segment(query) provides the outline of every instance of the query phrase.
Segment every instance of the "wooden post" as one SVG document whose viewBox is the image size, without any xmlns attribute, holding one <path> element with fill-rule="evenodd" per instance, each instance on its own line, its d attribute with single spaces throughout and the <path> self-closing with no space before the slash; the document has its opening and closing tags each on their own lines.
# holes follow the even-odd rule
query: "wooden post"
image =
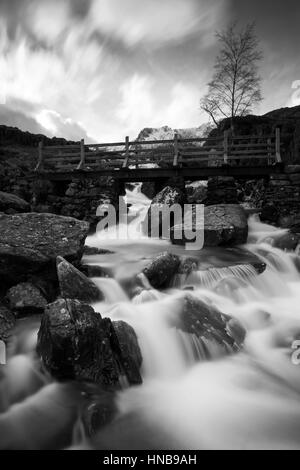
<svg viewBox="0 0 300 470">
<path fill-rule="evenodd" d="M 38 145 L 38 162 L 36 166 L 34 171 L 38 171 L 38 170 L 42 169 L 43 165 L 43 143 L 41 140 Z"/>
<path fill-rule="evenodd" d="M 123 166 L 121 167 L 125 168 L 127 167 L 129 158 L 129 138 L 130 137 L 126 136 L 125 143 L 125 158 L 123 164 Z"/>
<path fill-rule="evenodd" d="M 174 135 L 174 155 L 173 166 L 178 166 L 178 158 L 179 154 L 178 143 L 178 135 L 176 132 Z"/>
<path fill-rule="evenodd" d="M 225 131 L 224 132 L 224 141 L 223 145 L 224 149 L 224 164 L 228 165 L 228 143 L 229 131 L 227 130 Z"/>
<path fill-rule="evenodd" d="M 281 153 L 281 145 L 280 132 L 280 128 L 276 128 L 276 162 L 278 163 L 282 162 Z"/>
<path fill-rule="evenodd" d="M 85 163 L 85 144 L 84 139 L 81 139 L 80 146 L 80 162 L 76 169 L 78 170 L 82 169 Z"/>
<path fill-rule="evenodd" d="M 268 161 L 268 165 L 272 164 L 272 143 L 271 138 L 268 138 L 267 141 L 267 145 Z"/>
</svg>

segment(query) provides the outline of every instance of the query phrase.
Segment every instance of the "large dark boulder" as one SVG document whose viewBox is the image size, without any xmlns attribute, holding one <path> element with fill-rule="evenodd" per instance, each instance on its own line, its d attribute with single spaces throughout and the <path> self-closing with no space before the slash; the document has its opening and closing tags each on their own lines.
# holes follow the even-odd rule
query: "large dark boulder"
<svg viewBox="0 0 300 470">
<path fill-rule="evenodd" d="M 179 267 L 180 263 L 180 258 L 172 253 L 164 252 L 155 257 L 143 270 L 143 274 L 146 276 L 150 283 L 154 288 L 160 288 L 169 287 L 171 282 Z"/>
<path fill-rule="evenodd" d="M 170 231 L 172 243 L 181 245 L 192 241 L 186 240 L 184 231 L 187 230 L 200 233 L 204 231 L 204 246 L 210 247 L 215 246 L 231 246 L 240 245 L 246 243 L 248 234 L 248 226 L 246 213 L 241 206 L 233 204 L 222 204 L 218 205 L 204 207 L 204 225 L 202 219 L 196 220 L 195 211 L 192 211 L 192 215 L 183 223 L 175 225 Z"/>
<path fill-rule="evenodd" d="M 17 315 L 22 315 L 38 313 L 42 313 L 44 309 L 47 304 L 47 301 L 38 288 L 34 285 L 28 282 L 24 282 L 10 288 L 6 295 L 11 310 Z"/>
<path fill-rule="evenodd" d="M 84 242 L 89 230 L 89 223 L 71 218 L 59 216 L 52 214 L 25 213 L 16 215 L 0 215 L 0 280 L 5 283 L 12 284 L 28 279 L 28 276 L 32 274 L 41 273 L 46 276 L 56 278 L 56 256 L 62 256 L 72 262 L 78 262 L 81 258 L 83 252 Z"/>
<path fill-rule="evenodd" d="M 111 343 L 115 358 L 117 359 L 123 370 L 123 375 L 125 375 L 130 384 L 140 384 L 141 382 L 140 368 L 142 363 L 142 358 L 136 334 L 134 330 L 130 325 L 123 321 L 112 321 Z"/>
<path fill-rule="evenodd" d="M 180 189 L 176 187 L 166 186 L 163 190 L 156 195 L 152 201 L 147 214 L 143 223 L 143 232 L 147 234 L 148 236 L 157 237 L 165 236 L 168 237 L 169 233 L 164 234 L 163 225 L 163 221 L 166 222 L 166 227 L 167 229 L 176 223 L 179 223 L 180 221 L 176 219 L 176 214 L 171 213 L 169 217 L 169 227 L 167 224 L 167 212 L 174 204 L 181 206 L 185 203 L 185 197 L 184 193 Z M 181 221 L 181 215 L 180 218 Z"/>
<path fill-rule="evenodd" d="M 0 340 L 4 341 L 7 340 L 11 330 L 14 326 L 16 321 L 15 317 L 11 311 L 4 304 L 0 303 Z"/>
<path fill-rule="evenodd" d="M 57 273 L 59 284 L 60 289 L 60 293 L 63 298 L 73 299 L 77 299 L 86 302 L 95 302 L 103 299 L 103 295 L 98 288 L 92 281 L 76 268 L 71 264 L 61 257 L 57 257 Z"/>
<path fill-rule="evenodd" d="M 19 213 L 30 212 L 31 209 L 30 204 L 25 201 L 16 195 L 0 191 L 0 212 L 3 212 L 9 214 Z"/>
<path fill-rule="evenodd" d="M 120 389 L 120 377 L 125 376 L 129 383 L 141 383 L 141 377 L 139 373 L 141 362 L 141 354 L 134 331 L 128 326 L 120 326 L 118 321 L 115 329 L 113 322 L 107 318 L 103 318 L 88 305 L 77 300 L 65 299 L 60 299 L 46 307 L 39 330 L 37 352 L 41 356 L 44 366 L 52 376 L 59 380 L 77 380 L 97 383 L 107 390 Z"/>
<path fill-rule="evenodd" d="M 182 307 L 178 317 L 172 317 L 171 324 L 182 331 L 197 336 L 198 342 L 192 342 L 193 351 L 195 358 L 202 359 L 209 359 L 221 356 L 225 354 L 236 352 L 240 350 L 243 344 L 247 332 L 239 322 L 228 315 L 224 314 L 211 305 L 209 305 L 192 294 L 187 294 L 181 299 Z"/>
</svg>

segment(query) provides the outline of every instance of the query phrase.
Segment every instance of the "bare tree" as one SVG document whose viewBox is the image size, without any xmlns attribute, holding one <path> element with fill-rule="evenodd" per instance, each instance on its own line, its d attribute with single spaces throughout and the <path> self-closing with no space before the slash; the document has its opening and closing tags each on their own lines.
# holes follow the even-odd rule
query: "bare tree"
<svg viewBox="0 0 300 470">
<path fill-rule="evenodd" d="M 258 65 L 262 57 L 255 31 L 255 27 L 254 23 L 248 25 L 241 31 L 237 31 L 237 24 L 233 22 L 228 29 L 222 32 L 218 32 L 216 35 L 221 46 L 220 52 L 216 59 L 214 75 L 212 81 L 208 84 L 209 90 L 207 94 L 201 101 L 201 108 L 208 113 L 216 125 L 221 118 L 231 118 L 231 125 L 233 129 L 234 116 L 243 116 L 249 113 L 254 105 L 262 100 L 260 88 L 260 78 L 258 72 Z"/>
</svg>

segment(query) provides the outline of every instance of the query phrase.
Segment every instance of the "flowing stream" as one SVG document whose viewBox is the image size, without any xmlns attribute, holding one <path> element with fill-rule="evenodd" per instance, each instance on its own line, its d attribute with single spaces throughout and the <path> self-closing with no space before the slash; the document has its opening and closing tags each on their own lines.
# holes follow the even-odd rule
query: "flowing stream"
<svg viewBox="0 0 300 470">
<path fill-rule="evenodd" d="M 136 185 L 133 190 L 127 190 L 126 199 L 131 206 L 129 212 L 130 228 L 120 227 L 120 232 L 126 239 L 112 240 L 110 233 L 97 233 L 87 239 L 87 245 L 111 250 L 111 253 L 85 257 L 85 262 L 103 267 L 112 273 L 112 278 L 95 278 L 94 281 L 104 293 L 105 300 L 93 305 L 96 311 L 114 320 L 123 320 L 132 325 L 137 335 L 143 358 L 142 372 L 143 382 L 142 386 L 127 388 L 118 394 L 117 402 L 119 413 L 118 420 L 100 433 L 94 444 L 100 448 L 113 449 L 245 449 L 300 448 L 300 367 L 292 359 L 294 341 L 300 340 L 300 275 L 297 269 L 297 255 L 279 250 L 272 245 L 274 240 L 286 232 L 263 224 L 254 215 L 249 221 L 249 239 L 245 249 L 260 258 L 268 267 L 259 276 L 252 265 L 243 261 L 241 251 L 218 249 L 205 249 L 198 253 L 199 270 L 175 277 L 173 287 L 164 291 L 153 290 L 145 278 L 137 285 L 134 280 L 143 267 L 158 253 L 169 250 L 182 256 L 189 256 L 182 247 L 171 246 L 167 241 L 149 239 L 141 234 L 140 225 L 151 203 L 140 191 L 140 186 Z M 221 358 L 217 351 L 211 350 L 211 361 L 203 360 L 201 345 L 194 336 L 170 327 L 170 319 L 179 315 L 182 299 L 187 289 L 194 296 L 239 320 L 247 332 L 243 352 Z M 11 368 L 22 372 L 30 391 L 34 374 L 30 365 L 30 355 L 35 341 L 36 325 L 24 339 L 22 354 L 13 358 Z M 12 388 L 17 389 L 15 382 Z"/>
</svg>

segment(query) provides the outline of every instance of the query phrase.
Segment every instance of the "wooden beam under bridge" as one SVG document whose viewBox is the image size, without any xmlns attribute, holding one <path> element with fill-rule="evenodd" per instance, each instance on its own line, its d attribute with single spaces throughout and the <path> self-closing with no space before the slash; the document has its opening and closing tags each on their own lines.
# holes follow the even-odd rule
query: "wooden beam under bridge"
<svg viewBox="0 0 300 470">
<path fill-rule="evenodd" d="M 234 166 L 226 165 L 215 167 L 206 167 L 202 168 L 196 167 L 184 167 L 178 168 L 174 167 L 166 168 L 138 168 L 134 169 L 122 168 L 118 170 L 110 169 L 101 169 L 92 171 L 78 170 L 62 172 L 44 172 L 42 171 L 34 172 L 30 175 L 30 179 L 46 179 L 52 181 L 68 181 L 74 179 L 94 179 L 100 177 L 112 177 L 117 180 L 124 182 L 137 182 L 154 181 L 160 179 L 166 180 L 170 178 L 179 176 L 189 181 L 207 180 L 209 177 L 226 176 L 243 179 L 259 179 L 263 177 L 267 177 L 273 174 L 284 172 L 284 166 L 281 162 L 277 164 L 261 166 Z"/>
</svg>

